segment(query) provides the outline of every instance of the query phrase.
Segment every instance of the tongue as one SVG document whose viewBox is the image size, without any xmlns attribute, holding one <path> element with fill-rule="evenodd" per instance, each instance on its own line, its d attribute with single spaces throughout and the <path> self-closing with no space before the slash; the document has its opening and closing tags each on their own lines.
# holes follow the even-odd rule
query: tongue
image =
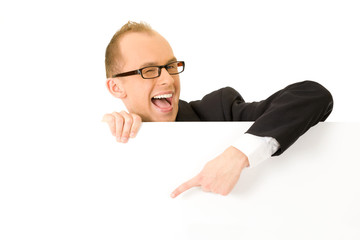
<svg viewBox="0 0 360 240">
<path fill-rule="evenodd" d="M 157 107 L 165 109 L 165 108 L 169 108 L 171 106 L 169 102 L 165 99 L 164 98 L 162 99 L 152 99 L 152 101 Z"/>
</svg>

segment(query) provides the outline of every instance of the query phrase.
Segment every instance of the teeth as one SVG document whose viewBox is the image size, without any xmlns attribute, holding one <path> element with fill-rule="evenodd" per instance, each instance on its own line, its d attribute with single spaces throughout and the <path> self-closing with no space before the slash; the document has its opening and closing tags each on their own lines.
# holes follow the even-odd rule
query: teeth
<svg viewBox="0 0 360 240">
<path fill-rule="evenodd" d="M 153 98 L 158 99 L 164 98 L 168 98 L 172 97 L 172 94 L 165 94 L 163 95 L 158 95 L 153 97 Z"/>
</svg>

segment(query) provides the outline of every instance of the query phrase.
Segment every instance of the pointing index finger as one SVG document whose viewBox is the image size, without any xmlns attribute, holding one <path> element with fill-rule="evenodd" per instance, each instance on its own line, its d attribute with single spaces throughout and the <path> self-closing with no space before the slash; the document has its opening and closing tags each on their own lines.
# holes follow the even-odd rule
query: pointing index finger
<svg viewBox="0 0 360 240">
<path fill-rule="evenodd" d="M 197 176 L 193 178 L 182 184 L 177 188 L 174 190 L 170 196 L 173 198 L 177 197 L 177 196 L 185 191 L 186 191 L 193 187 L 200 186 L 200 184 L 198 180 L 198 178 Z"/>
</svg>

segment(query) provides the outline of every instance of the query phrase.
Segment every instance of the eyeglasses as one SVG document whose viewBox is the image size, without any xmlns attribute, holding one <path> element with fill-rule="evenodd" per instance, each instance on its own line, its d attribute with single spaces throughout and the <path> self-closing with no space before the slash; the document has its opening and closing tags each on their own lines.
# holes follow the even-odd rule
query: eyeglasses
<svg viewBox="0 0 360 240">
<path fill-rule="evenodd" d="M 112 78 L 129 76 L 139 74 L 145 79 L 151 79 L 159 77 L 161 73 L 162 68 L 165 68 L 170 75 L 176 75 L 183 72 L 185 68 L 185 62 L 183 61 L 177 61 L 165 65 L 159 66 L 152 66 L 146 67 L 136 70 L 123 73 L 121 73 L 111 76 L 114 77 Z"/>
</svg>

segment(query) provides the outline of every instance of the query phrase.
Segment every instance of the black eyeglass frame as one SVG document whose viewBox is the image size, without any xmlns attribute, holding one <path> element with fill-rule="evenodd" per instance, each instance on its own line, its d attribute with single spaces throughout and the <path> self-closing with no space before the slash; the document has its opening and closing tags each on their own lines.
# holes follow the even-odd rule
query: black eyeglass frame
<svg viewBox="0 0 360 240">
<path fill-rule="evenodd" d="M 185 69 L 185 62 L 183 61 L 174 61 L 176 62 L 172 62 L 165 65 L 157 66 L 149 66 L 139 69 L 127 72 L 116 74 L 111 77 L 113 78 L 122 77 L 134 75 L 140 74 L 143 79 L 153 79 L 158 77 L 162 74 L 161 73 L 162 68 L 164 68 L 168 71 L 169 66 L 172 64 L 177 63 L 177 65 L 178 67 L 181 63 L 183 68 L 181 72 L 173 73 L 171 73 L 167 72 L 171 75 L 176 75 L 182 73 Z M 147 68 L 154 68 L 152 67 L 157 67 L 158 69 L 158 74 L 156 77 L 146 78 L 143 76 L 142 71 Z"/>
</svg>

